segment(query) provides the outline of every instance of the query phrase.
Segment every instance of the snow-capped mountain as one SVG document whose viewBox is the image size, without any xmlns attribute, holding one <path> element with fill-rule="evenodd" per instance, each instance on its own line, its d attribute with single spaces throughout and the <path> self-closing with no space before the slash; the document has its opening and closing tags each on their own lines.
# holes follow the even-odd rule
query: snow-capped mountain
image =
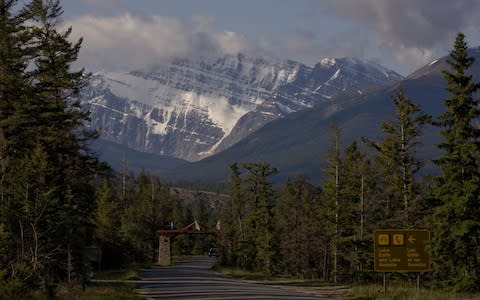
<svg viewBox="0 0 480 300">
<path fill-rule="evenodd" d="M 402 79 L 400 75 L 377 64 L 353 58 L 323 59 L 313 67 L 292 61 L 283 61 L 262 57 L 252 57 L 239 54 L 201 61 L 175 60 L 168 64 L 158 65 L 150 69 L 124 73 L 106 72 L 96 73 L 91 76 L 89 84 L 83 92 L 84 102 L 92 113 L 92 126 L 101 130 L 101 138 L 141 151 L 169 156 L 195 161 L 227 148 L 270 121 L 294 112 L 312 107 L 319 103 L 331 100 L 340 93 L 355 87 L 358 93 L 362 93 L 362 85 L 385 85 Z"/>
</svg>

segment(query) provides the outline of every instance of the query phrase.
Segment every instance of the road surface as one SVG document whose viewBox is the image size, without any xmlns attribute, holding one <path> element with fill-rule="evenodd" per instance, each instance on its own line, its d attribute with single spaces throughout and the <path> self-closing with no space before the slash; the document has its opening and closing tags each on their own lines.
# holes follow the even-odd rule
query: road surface
<svg viewBox="0 0 480 300">
<path fill-rule="evenodd" d="M 319 296 L 312 292 L 302 292 L 286 287 L 257 284 L 245 281 L 225 277 L 211 269 L 216 258 L 202 257 L 195 257 L 181 262 L 171 267 L 157 267 L 141 270 L 140 274 L 142 278 L 141 283 L 138 284 L 140 295 L 147 299 L 176 299 L 180 300 L 185 299 L 207 300 L 234 299 L 273 299 L 277 300 L 286 299 L 297 299 L 301 300 L 316 299 L 334 299 Z"/>
</svg>

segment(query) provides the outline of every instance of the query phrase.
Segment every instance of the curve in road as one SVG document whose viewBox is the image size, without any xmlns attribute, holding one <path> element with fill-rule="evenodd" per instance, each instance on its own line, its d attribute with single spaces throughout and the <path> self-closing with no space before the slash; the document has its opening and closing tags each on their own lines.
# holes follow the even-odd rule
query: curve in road
<svg viewBox="0 0 480 300">
<path fill-rule="evenodd" d="M 155 267 L 151 269 L 143 269 L 140 274 L 142 279 L 139 285 L 139 292 L 145 299 L 176 299 L 180 300 L 191 299 L 199 300 L 242 299 L 274 299 L 278 300 L 287 299 L 297 299 L 301 300 L 316 299 L 330 299 L 313 294 L 290 290 L 279 287 L 252 283 L 241 280 L 229 278 L 225 277 L 211 269 L 215 261 L 215 258 L 203 257 L 195 257 L 178 263 L 174 266 L 168 267 Z"/>
</svg>

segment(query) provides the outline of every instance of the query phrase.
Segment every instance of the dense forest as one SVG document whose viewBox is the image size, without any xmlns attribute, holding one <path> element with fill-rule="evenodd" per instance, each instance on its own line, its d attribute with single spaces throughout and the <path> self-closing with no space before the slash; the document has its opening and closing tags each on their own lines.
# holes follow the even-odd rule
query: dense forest
<svg viewBox="0 0 480 300">
<path fill-rule="evenodd" d="M 74 284 L 83 283 L 93 268 L 114 268 L 134 262 L 155 262 L 158 254 L 157 229 L 185 227 L 194 220 L 212 228 L 220 220 L 221 230 L 217 238 L 177 237 L 173 244 L 173 253 L 177 255 L 202 254 L 215 245 L 220 249 L 219 263 L 248 270 L 265 272 L 267 276 L 283 275 L 299 278 L 316 278 L 337 282 L 361 282 L 375 280 L 378 275 L 373 270 L 373 230 L 381 228 L 429 228 L 432 232 L 433 271 L 423 275 L 426 284 L 461 291 L 474 291 L 480 288 L 480 146 L 478 85 L 467 70 L 474 62 L 469 55 L 464 35 L 458 34 L 448 62 L 450 69 L 444 72 L 445 84 L 450 96 L 444 100 L 446 110 L 438 119 L 425 115 L 421 108 L 400 91 L 393 99 L 395 120 L 382 124 L 383 139 L 376 140 L 362 138 L 347 146 L 342 145 L 342 129 L 332 124 L 329 155 L 322 182 L 313 184 L 301 174 L 279 186 L 272 185 L 272 179 L 278 172 L 275 167 L 263 162 L 235 163 L 230 166 L 231 176 L 225 179 L 228 197 L 194 190 L 187 196 L 149 173 L 131 174 L 126 167 L 117 172 L 100 162 L 89 149 L 89 142 L 99 135 L 88 128 L 89 114 L 80 104 L 80 92 L 89 76 L 82 70 L 74 70 L 71 65 L 76 61 L 83 40 L 69 41 L 71 28 L 61 31 L 58 26 L 62 12 L 58 1 L 34 0 L 21 7 L 17 0 L 0 0 L 0 300 L 18 292 L 26 298 L 32 289 L 53 296 L 59 283 Z M 428 176 L 421 172 L 424 162 L 417 155 L 424 126 L 437 126 L 444 140 L 439 146 L 443 154 L 433 160 L 440 172 Z M 101 247 L 103 254 L 98 266 L 91 264 L 85 248 Z"/>
<path fill-rule="evenodd" d="M 312 184 L 302 175 L 288 180 L 280 191 L 276 191 L 270 182 L 276 170 L 267 164 L 235 164 L 231 166 L 231 177 L 229 181 L 230 198 L 224 203 L 222 213 L 222 263 L 252 270 L 263 270 L 267 275 L 281 274 L 304 278 L 319 278 L 336 282 L 365 282 L 381 279 L 373 270 L 373 234 L 375 229 L 427 228 L 432 231 L 431 253 L 433 260 L 432 272 L 422 274 L 423 278 L 429 286 L 446 288 L 458 291 L 478 291 L 480 287 L 480 144 L 478 84 L 473 82 L 469 69 L 475 61 L 468 54 L 468 48 L 463 34 L 458 34 L 448 62 L 450 70 L 444 70 L 445 84 L 450 96 L 444 100 L 445 112 L 435 119 L 427 115 L 400 90 L 392 99 L 395 108 L 393 121 L 382 123 L 382 138 L 374 141 L 359 136 L 359 141 L 343 147 L 341 129 L 332 124 L 329 155 L 323 181 L 318 185 Z M 437 146 L 443 154 L 432 161 L 438 166 L 438 174 L 430 175 L 421 172 L 425 162 L 418 157 L 418 148 L 422 143 L 422 130 L 425 126 L 437 126 L 444 141 Z"/>
</svg>

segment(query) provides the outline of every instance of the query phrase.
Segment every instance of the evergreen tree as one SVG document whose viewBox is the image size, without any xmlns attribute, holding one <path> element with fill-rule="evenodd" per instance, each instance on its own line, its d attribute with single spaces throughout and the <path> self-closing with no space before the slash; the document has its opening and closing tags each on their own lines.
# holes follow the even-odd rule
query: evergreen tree
<svg viewBox="0 0 480 300">
<path fill-rule="evenodd" d="M 72 273 L 83 271 L 83 247 L 93 226 L 94 204 L 93 175 L 98 172 L 97 160 L 88 150 L 86 142 L 93 136 L 84 129 L 89 113 L 82 110 L 77 96 L 82 83 L 82 70 L 75 72 L 71 71 L 71 65 L 77 58 L 81 40 L 73 45 L 68 40 L 71 29 L 61 34 L 56 26 L 62 12 L 58 1 L 33 0 L 22 9 L 15 6 L 17 1 L 0 1 L 0 140 L 2 219 L 8 231 L 15 238 L 10 249 L 15 255 L 15 260 L 10 260 L 11 277 L 15 272 L 15 265 L 26 264 L 31 272 L 30 278 L 38 278 L 47 289 L 50 281 L 65 280 L 70 281 Z M 12 15 L 13 10 L 18 15 Z"/>
<path fill-rule="evenodd" d="M 259 269 L 262 270 L 269 276 L 273 273 L 273 261 L 275 252 L 274 241 L 274 228 L 273 209 L 276 196 L 272 185 L 268 178 L 276 174 L 277 170 L 266 163 L 248 163 L 241 165 L 246 169 L 247 173 L 244 180 L 246 184 L 248 200 L 252 208 L 248 216 L 246 232 L 247 241 L 251 246 L 245 245 L 249 248 L 250 262 L 249 268 L 255 266 Z"/>
<path fill-rule="evenodd" d="M 437 146 L 443 151 L 443 155 L 434 162 L 441 168 L 441 175 L 437 178 L 433 193 L 435 198 L 439 202 L 431 219 L 433 230 L 433 250 L 435 261 L 435 273 L 439 281 L 446 286 L 454 286 L 459 290 L 478 290 L 480 286 L 480 221 L 480 176 L 479 172 L 480 144 L 480 130 L 476 122 L 480 115 L 478 99 L 474 99 L 474 94 L 479 86 L 472 81 L 472 76 L 468 74 L 468 69 L 472 66 L 474 59 L 468 55 L 468 48 L 464 35 L 460 33 L 456 38 L 454 47 L 447 62 L 452 70 L 443 72 L 449 96 L 445 101 L 446 111 L 439 117 L 436 123 L 441 129 L 441 135 L 445 140 Z"/>
<path fill-rule="evenodd" d="M 119 200 L 114 193 L 110 180 L 104 179 L 96 190 L 96 201 L 97 205 L 96 210 L 96 222 L 95 236 L 105 242 L 114 243 L 118 238 L 118 230 L 120 223 L 120 213 Z"/>
<path fill-rule="evenodd" d="M 325 170 L 325 178 L 322 183 L 322 187 L 321 202 L 318 213 L 319 214 L 321 230 L 324 234 L 324 242 L 325 248 L 324 253 L 323 276 L 326 281 L 331 270 L 333 277 L 334 282 L 337 282 L 338 268 L 339 236 L 340 229 L 339 218 L 339 214 L 344 204 L 341 198 L 341 184 L 340 180 L 341 174 L 341 155 L 340 151 L 341 145 L 341 131 L 336 125 L 332 125 L 331 147 L 328 156 L 328 164 Z M 332 267 L 330 270 L 330 263 L 327 263 L 331 256 L 333 258 Z"/>
<path fill-rule="evenodd" d="M 317 250 L 321 243 L 316 243 L 319 232 L 316 229 L 316 225 L 317 217 L 315 213 L 317 211 L 319 191 L 306 181 L 305 176 L 299 175 L 293 180 L 286 183 L 282 194 L 275 209 L 275 213 L 279 243 L 279 252 L 281 260 L 281 267 L 283 271 L 290 275 L 302 278 L 310 278 L 314 277 L 321 264 L 319 257 L 320 251 Z"/>
<path fill-rule="evenodd" d="M 242 188 L 239 167 L 238 163 L 235 163 L 230 166 L 231 174 L 229 181 L 229 197 L 224 202 L 222 207 L 221 224 L 221 254 L 222 264 L 232 266 L 236 266 L 238 262 L 238 253 L 239 244 L 243 237 L 244 233 L 243 215 L 239 205 L 242 201 Z"/>
<path fill-rule="evenodd" d="M 29 86 L 29 77 L 26 71 L 28 65 L 30 61 L 31 50 L 29 45 L 31 38 L 28 28 L 25 24 L 28 19 L 24 12 L 14 13 L 18 9 L 16 0 L 0 0 L 0 169 L 3 178 L 8 171 L 10 166 L 15 165 L 15 156 L 22 152 L 19 145 L 26 141 L 21 138 L 23 131 L 15 117 L 17 113 L 16 109 L 24 104 Z"/>
<path fill-rule="evenodd" d="M 341 164 L 342 176 L 341 197 L 343 201 L 342 209 L 339 214 L 339 221 L 342 226 L 340 234 L 340 245 L 343 250 L 341 256 L 343 259 L 343 265 L 344 273 L 353 273 L 352 269 L 355 264 L 358 268 L 359 262 L 359 247 L 363 238 L 365 230 L 365 221 L 366 193 L 369 174 L 366 174 L 365 161 L 365 156 L 359 150 L 356 142 L 352 142 L 344 151 L 344 157 Z"/>
<path fill-rule="evenodd" d="M 415 180 L 415 176 L 421 168 L 423 164 L 421 160 L 417 157 L 417 149 L 420 142 L 423 126 L 430 118 L 422 113 L 418 104 L 412 103 L 401 90 L 393 99 L 395 107 L 395 120 L 392 122 L 387 122 L 383 123 L 381 128 L 384 135 L 384 140 L 377 142 L 368 141 L 368 144 L 377 151 L 377 164 L 379 168 L 383 182 L 385 194 L 383 196 L 387 201 L 385 208 L 385 216 L 390 219 L 389 226 L 410 226 L 416 222 L 415 218 L 409 217 L 419 196 L 419 187 Z"/>
</svg>

